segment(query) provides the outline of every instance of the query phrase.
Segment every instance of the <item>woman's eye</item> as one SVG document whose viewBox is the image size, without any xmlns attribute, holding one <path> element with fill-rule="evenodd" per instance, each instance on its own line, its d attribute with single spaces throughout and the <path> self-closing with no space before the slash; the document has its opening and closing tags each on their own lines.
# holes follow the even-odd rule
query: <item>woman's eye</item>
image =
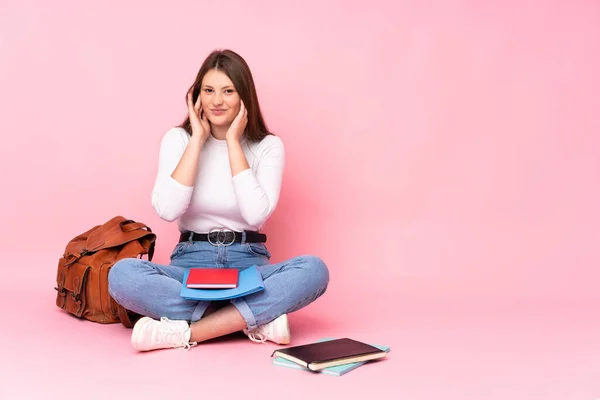
<svg viewBox="0 0 600 400">
<path fill-rule="evenodd" d="M 203 90 L 207 93 L 213 92 L 212 91 L 212 89 L 209 89 L 207 88 Z"/>
<path fill-rule="evenodd" d="M 225 93 L 230 94 L 234 93 L 234 90 L 228 89 L 230 90 L 226 90 Z"/>
</svg>

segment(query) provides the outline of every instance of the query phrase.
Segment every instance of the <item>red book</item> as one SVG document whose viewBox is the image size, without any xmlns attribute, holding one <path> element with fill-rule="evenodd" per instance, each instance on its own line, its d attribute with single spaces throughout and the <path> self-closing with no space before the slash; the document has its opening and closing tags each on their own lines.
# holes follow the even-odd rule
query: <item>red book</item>
<svg viewBox="0 0 600 400">
<path fill-rule="evenodd" d="M 219 289 L 236 288 L 238 284 L 238 268 L 190 268 L 188 278 L 186 282 L 186 287 L 198 289 Z"/>
</svg>

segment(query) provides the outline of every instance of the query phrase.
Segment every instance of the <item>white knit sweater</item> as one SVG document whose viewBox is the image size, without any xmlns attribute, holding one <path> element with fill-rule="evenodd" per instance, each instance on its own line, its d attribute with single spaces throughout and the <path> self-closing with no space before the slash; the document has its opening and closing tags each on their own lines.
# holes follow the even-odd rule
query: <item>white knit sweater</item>
<svg viewBox="0 0 600 400">
<path fill-rule="evenodd" d="M 242 139 L 242 146 L 250 168 L 232 177 L 229 161 L 226 141 L 216 139 L 211 135 L 204 144 L 200 156 L 197 176 L 193 188 L 181 184 L 171 177 L 189 142 L 189 136 L 184 129 L 176 127 L 166 132 L 162 140 L 160 148 L 158 172 L 152 194 L 152 205 L 161 218 L 168 221 L 178 220 L 179 230 L 205 233 L 214 228 L 228 228 L 236 231 L 249 230 L 260 231 L 278 203 L 284 168 L 284 149 L 281 138 L 269 134 L 260 143 Z"/>
</svg>

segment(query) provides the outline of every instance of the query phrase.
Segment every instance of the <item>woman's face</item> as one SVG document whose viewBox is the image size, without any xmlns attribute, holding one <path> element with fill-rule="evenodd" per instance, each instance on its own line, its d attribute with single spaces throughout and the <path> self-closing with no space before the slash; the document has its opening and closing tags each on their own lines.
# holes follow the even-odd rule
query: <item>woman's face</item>
<svg viewBox="0 0 600 400">
<path fill-rule="evenodd" d="M 232 82 L 227 75 L 215 69 L 210 69 L 204 76 L 202 80 L 200 93 L 202 108 L 204 113 L 212 124 L 218 126 L 230 126 L 240 109 L 240 98 L 238 93 Z"/>
</svg>

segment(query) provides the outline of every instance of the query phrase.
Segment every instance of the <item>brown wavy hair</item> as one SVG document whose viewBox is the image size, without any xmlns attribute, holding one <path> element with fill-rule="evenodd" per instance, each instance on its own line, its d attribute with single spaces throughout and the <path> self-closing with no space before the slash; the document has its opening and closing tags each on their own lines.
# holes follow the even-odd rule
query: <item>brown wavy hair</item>
<svg viewBox="0 0 600 400">
<path fill-rule="evenodd" d="M 188 91 L 192 91 L 193 102 L 195 103 L 200 93 L 202 81 L 206 73 L 211 70 L 215 69 L 227 75 L 232 82 L 236 89 L 247 110 L 248 120 L 244 135 L 250 140 L 261 141 L 265 136 L 273 134 L 268 129 L 261 113 L 255 86 L 250 69 L 245 60 L 238 54 L 228 49 L 212 51 L 202 64 L 193 84 Z M 191 129 L 189 113 L 184 122 L 179 127 L 183 128 L 191 135 Z"/>
</svg>

